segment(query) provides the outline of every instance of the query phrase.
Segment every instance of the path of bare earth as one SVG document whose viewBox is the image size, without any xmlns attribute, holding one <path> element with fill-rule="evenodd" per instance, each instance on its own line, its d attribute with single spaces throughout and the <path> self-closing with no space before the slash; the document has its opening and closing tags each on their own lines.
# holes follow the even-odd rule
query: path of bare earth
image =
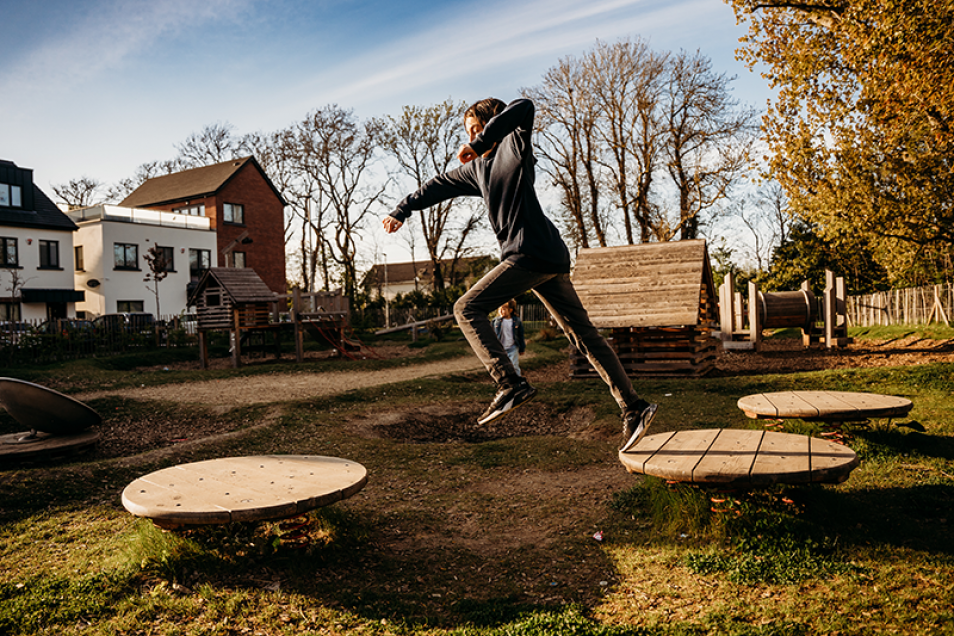
<svg viewBox="0 0 954 636">
<path fill-rule="evenodd" d="M 116 396 L 144 400 L 154 400 L 205 404 L 229 408 L 254 404 L 289 401 L 342 393 L 355 389 L 377 386 L 419 378 L 477 371 L 483 367 L 475 356 L 465 356 L 450 360 L 410 365 L 375 371 L 333 371 L 317 373 L 292 373 L 270 374 L 177 384 L 88 392 L 73 396 L 81 402 L 107 396 Z"/>
</svg>

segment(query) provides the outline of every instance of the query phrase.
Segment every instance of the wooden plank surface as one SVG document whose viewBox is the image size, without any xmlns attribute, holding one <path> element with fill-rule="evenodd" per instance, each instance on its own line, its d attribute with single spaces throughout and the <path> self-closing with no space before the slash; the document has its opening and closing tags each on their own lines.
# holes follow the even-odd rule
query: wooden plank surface
<svg viewBox="0 0 954 636">
<path fill-rule="evenodd" d="M 763 418 L 781 419 L 794 418 L 809 420 L 847 421 L 886 417 L 900 417 L 906 415 L 913 406 L 912 402 L 905 398 L 877 394 L 854 392 L 820 391 L 787 391 L 781 392 L 749 395 L 739 399 L 738 406 L 749 417 L 754 419 Z"/>
<path fill-rule="evenodd" d="M 764 485 L 779 483 L 811 483 L 810 436 L 765 432 L 756 457 L 749 473 L 749 480 L 751 484 Z"/>
<path fill-rule="evenodd" d="M 857 455 L 849 448 L 829 441 L 802 435 L 752 430 L 726 429 L 702 429 L 649 435 L 632 449 L 619 453 L 619 459 L 629 472 L 645 474 L 676 481 L 704 484 L 721 484 L 741 486 L 762 486 L 779 483 L 838 483 L 844 481 L 859 463 Z"/>
<path fill-rule="evenodd" d="M 128 484 L 122 495 L 123 506 L 133 514 L 167 524 L 210 524 L 283 518 L 349 497 L 360 490 L 367 481 L 366 470 L 360 464 L 339 458 L 312 456 L 273 456 L 260 456 L 224 458 L 170 467 L 141 477 Z"/>
<path fill-rule="evenodd" d="M 812 481 L 825 483 L 845 481 L 849 472 L 861 462 L 856 454 L 848 447 L 816 438 L 810 438 L 810 452 Z"/>
<path fill-rule="evenodd" d="M 645 473 L 645 463 L 675 435 L 675 432 L 658 434 L 645 437 L 638 445 L 625 453 L 626 460 L 624 464 L 628 471 L 642 474 Z"/>
<path fill-rule="evenodd" d="M 692 474 L 692 482 L 697 483 L 732 483 L 748 477 L 757 456 L 764 432 L 758 431 L 759 435 L 751 435 L 752 431 L 732 429 L 721 429 L 719 435 L 696 465 Z"/>
<path fill-rule="evenodd" d="M 703 306 L 709 280 L 707 276 L 708 258 L 704 239 L 608 248 L 594 248 L 581 250 L 573 272 L 574 285 L 594 324 L 600 328 L 643 326 L 696 325 L 705 313 Z"/>
<path fill-rule="evenodd" d="M 688 474 L 690 480 L 694 469 L 719 434 L 719 429 L 706 429 L 695 431 L 684 431 L 672 436 L 665 445 L 652 455 L 644 464 L 644 472 L 668 479 L 684 481 Z"/>
</svg>

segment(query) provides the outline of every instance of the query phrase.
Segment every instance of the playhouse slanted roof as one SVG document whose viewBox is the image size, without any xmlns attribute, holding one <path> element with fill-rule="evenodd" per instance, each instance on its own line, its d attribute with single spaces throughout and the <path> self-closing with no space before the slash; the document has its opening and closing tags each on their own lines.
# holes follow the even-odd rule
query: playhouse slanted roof
<svg viewBox="0 0 954 636">
<path fill-rule="evenodd" d="M 578 256 L 573 275 L 574 285 L 594 325 L 600 328 L 656 327 L 676 327 L 695 326 L 703 323 L 714 324 L 718 321 L 717 300 L 705 240 L 698 239 L 615 247 L 583 249 Z"/>
<path fill-rule="evenodd" d="M 229 297 L 233 304 L 239 305 L 266 302 L 274 302 L 278 297 L 264 282 L 253 269 L 247 268 L 214 267 L 206 271 L 189 298 L 189 306 L 194 305 L 196 298 L 206 290 L 210 285 L 214 285 L 222 289 Z"/>
</svg>

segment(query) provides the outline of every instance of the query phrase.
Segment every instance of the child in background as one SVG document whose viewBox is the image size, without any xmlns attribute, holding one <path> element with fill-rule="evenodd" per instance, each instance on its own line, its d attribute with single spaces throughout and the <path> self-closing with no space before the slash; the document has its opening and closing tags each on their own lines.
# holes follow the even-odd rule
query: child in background
<svg viewBox="0 0 954 636">
<path fill-rule="evenodd" d="M 525 350 L 524 328 L 521 319 L 515 314 L 516 308 L 516 301 L 512 299 L 499 307 L 497 312 L 498 316 L 493 322 L 493 326 L 496 336 L 503 346 L 517 374 L 523 376 L 518 363 L 519 357 Z"/>
</svg>

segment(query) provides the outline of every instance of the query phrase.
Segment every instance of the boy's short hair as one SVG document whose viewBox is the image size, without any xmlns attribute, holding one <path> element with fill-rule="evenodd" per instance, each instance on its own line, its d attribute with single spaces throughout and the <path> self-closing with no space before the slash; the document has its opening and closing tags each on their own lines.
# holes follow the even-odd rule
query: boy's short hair
<svg viewBox="0 0 954 636">
<path fill-rule="evenodd" d="M 472 105 L 465 111 L 464 118 L 472 117 L 478 120 L 484 127 L 490 119 L 504 110 L 506 103 L 496 98 L 487 98 L 477 102 Z"/>
</svg>

